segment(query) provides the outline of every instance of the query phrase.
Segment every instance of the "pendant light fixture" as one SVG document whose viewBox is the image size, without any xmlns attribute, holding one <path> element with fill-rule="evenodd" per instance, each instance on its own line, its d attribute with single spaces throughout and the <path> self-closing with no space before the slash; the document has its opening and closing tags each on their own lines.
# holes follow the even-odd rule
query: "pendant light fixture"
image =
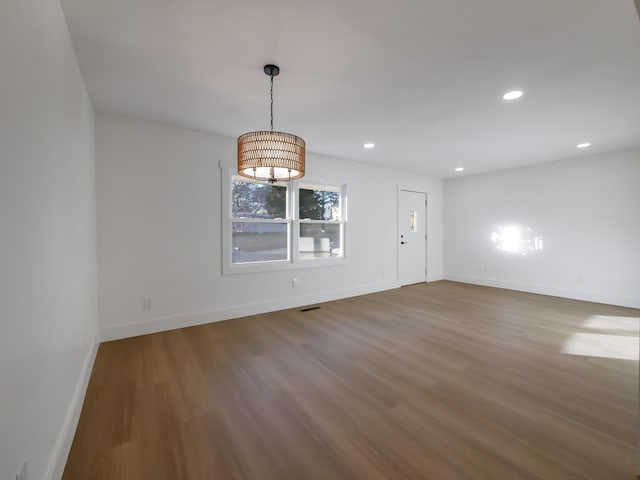
<svg viewBox="0 0 640 480">
<path fill-rule="evenodd" d="M 264 73 L 270 77 L 270 130 L 248 132 L 238 136 L 238 174 L 256 180 L 272 183 L 280 181 L 289 181 L 303 177 L 305 173 L 305 143 L 303 139 L 295 135 L 273 130 L 273 78 L 279 74 L 280 70 L 278 66 L 269 64 L 264 66 Z"/>
</svg>

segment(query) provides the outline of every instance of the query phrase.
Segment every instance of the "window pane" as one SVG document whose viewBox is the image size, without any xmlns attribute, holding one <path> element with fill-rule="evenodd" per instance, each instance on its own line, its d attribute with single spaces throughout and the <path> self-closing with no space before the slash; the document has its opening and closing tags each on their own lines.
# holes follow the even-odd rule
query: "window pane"
<svg viewBox="0 0 640 480">
<path fill-rule="evenodd" d="M 286 218 L 286 200 L 287 188 L 286 186 L 252 182 L 235 176 L 232 183 L 232 216 L 235 218 L 262 218 L 269 219 Z"/>
<path fill-rule="evenodd" d="M 331 257 L 342 257 L 341 233 L 342 225 L 338 224 L 300 223 L 299 256 L 302 259 L 308 258 Z"/>
<path fill-rule="evenodd" d="M 232 222 L 232 264 L 242 263 L 284 260 L 288 259 L 287 249 L 288 233 L 288 223 L 283 223 Z"/>
<path fill-rule="evenodd" d="M 340 192 L 338 187 L 321 187 L 301 186 L 299 189 L 299 218 L 303 220 L 305 219 L 316 220 L 328 220 L 337 221 L 341 220 L 340 215 Z"/>
</svg>

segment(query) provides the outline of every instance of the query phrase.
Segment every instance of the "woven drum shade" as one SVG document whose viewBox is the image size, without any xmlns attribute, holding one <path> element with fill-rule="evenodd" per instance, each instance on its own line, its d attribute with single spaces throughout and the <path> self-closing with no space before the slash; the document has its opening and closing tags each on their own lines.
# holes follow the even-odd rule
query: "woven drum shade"
<svg viewBox="0 0 640 480">
<path fill-rule="evenodd" d="M 303 177 L 305 173 L 305 143 L 303 139 L 293 134 L 275 131 L 254 131 L 238 136 L 238 173 L 243 176 L 257 180 L 270 182 L 294 180 Z"/>
</svg>

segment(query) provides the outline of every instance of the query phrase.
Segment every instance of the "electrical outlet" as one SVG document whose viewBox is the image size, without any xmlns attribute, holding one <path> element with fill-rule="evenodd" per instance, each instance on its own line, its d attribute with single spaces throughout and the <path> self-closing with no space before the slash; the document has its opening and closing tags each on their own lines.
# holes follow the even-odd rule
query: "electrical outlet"
<svg viewBox="0 0 640 480">
<path fill-rule="evenodd" d="M 152 306 L 152 300 L 150 297 L 147 297 L 143 298 L 143 309 L 146 310 L 151 310 Z"/>
<path fill-rule="evenodd" d="M 26 460 L 25 460 L 22 465 L 22 466 L 16 475 L 16 480 L 27 480 L 27 464 Z"/>
<path fill-rule="evenodd" d="M 578 283 L 580 284 L 584 284 L 584 275 L 583 273 L 579 273 L 578 278 Z"/>
<path fill-rule="evenodd" d="M 298 279 L 296 278 L 292 278 L 291 283 L 292 288 L 296 288 L 298 285 Z"/>
</svg>

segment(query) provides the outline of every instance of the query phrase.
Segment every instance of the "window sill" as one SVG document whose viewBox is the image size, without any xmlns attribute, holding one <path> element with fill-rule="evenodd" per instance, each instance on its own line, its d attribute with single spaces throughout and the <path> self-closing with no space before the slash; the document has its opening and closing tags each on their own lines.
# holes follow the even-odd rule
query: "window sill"
<svg viewBox="0 0 640 480">
<path fill-rule="evenodd" d="M 229 275 L 253 273 L 270 272 L 294 270 L 340 265 L 349 264 L 349 259 L 342 257 L 321 257 L 317 258 L 300 259 L 295 262 L 287 261 L 271 261 L 240 264 L 223 265 L 223 275 Z"/>
</svg>

